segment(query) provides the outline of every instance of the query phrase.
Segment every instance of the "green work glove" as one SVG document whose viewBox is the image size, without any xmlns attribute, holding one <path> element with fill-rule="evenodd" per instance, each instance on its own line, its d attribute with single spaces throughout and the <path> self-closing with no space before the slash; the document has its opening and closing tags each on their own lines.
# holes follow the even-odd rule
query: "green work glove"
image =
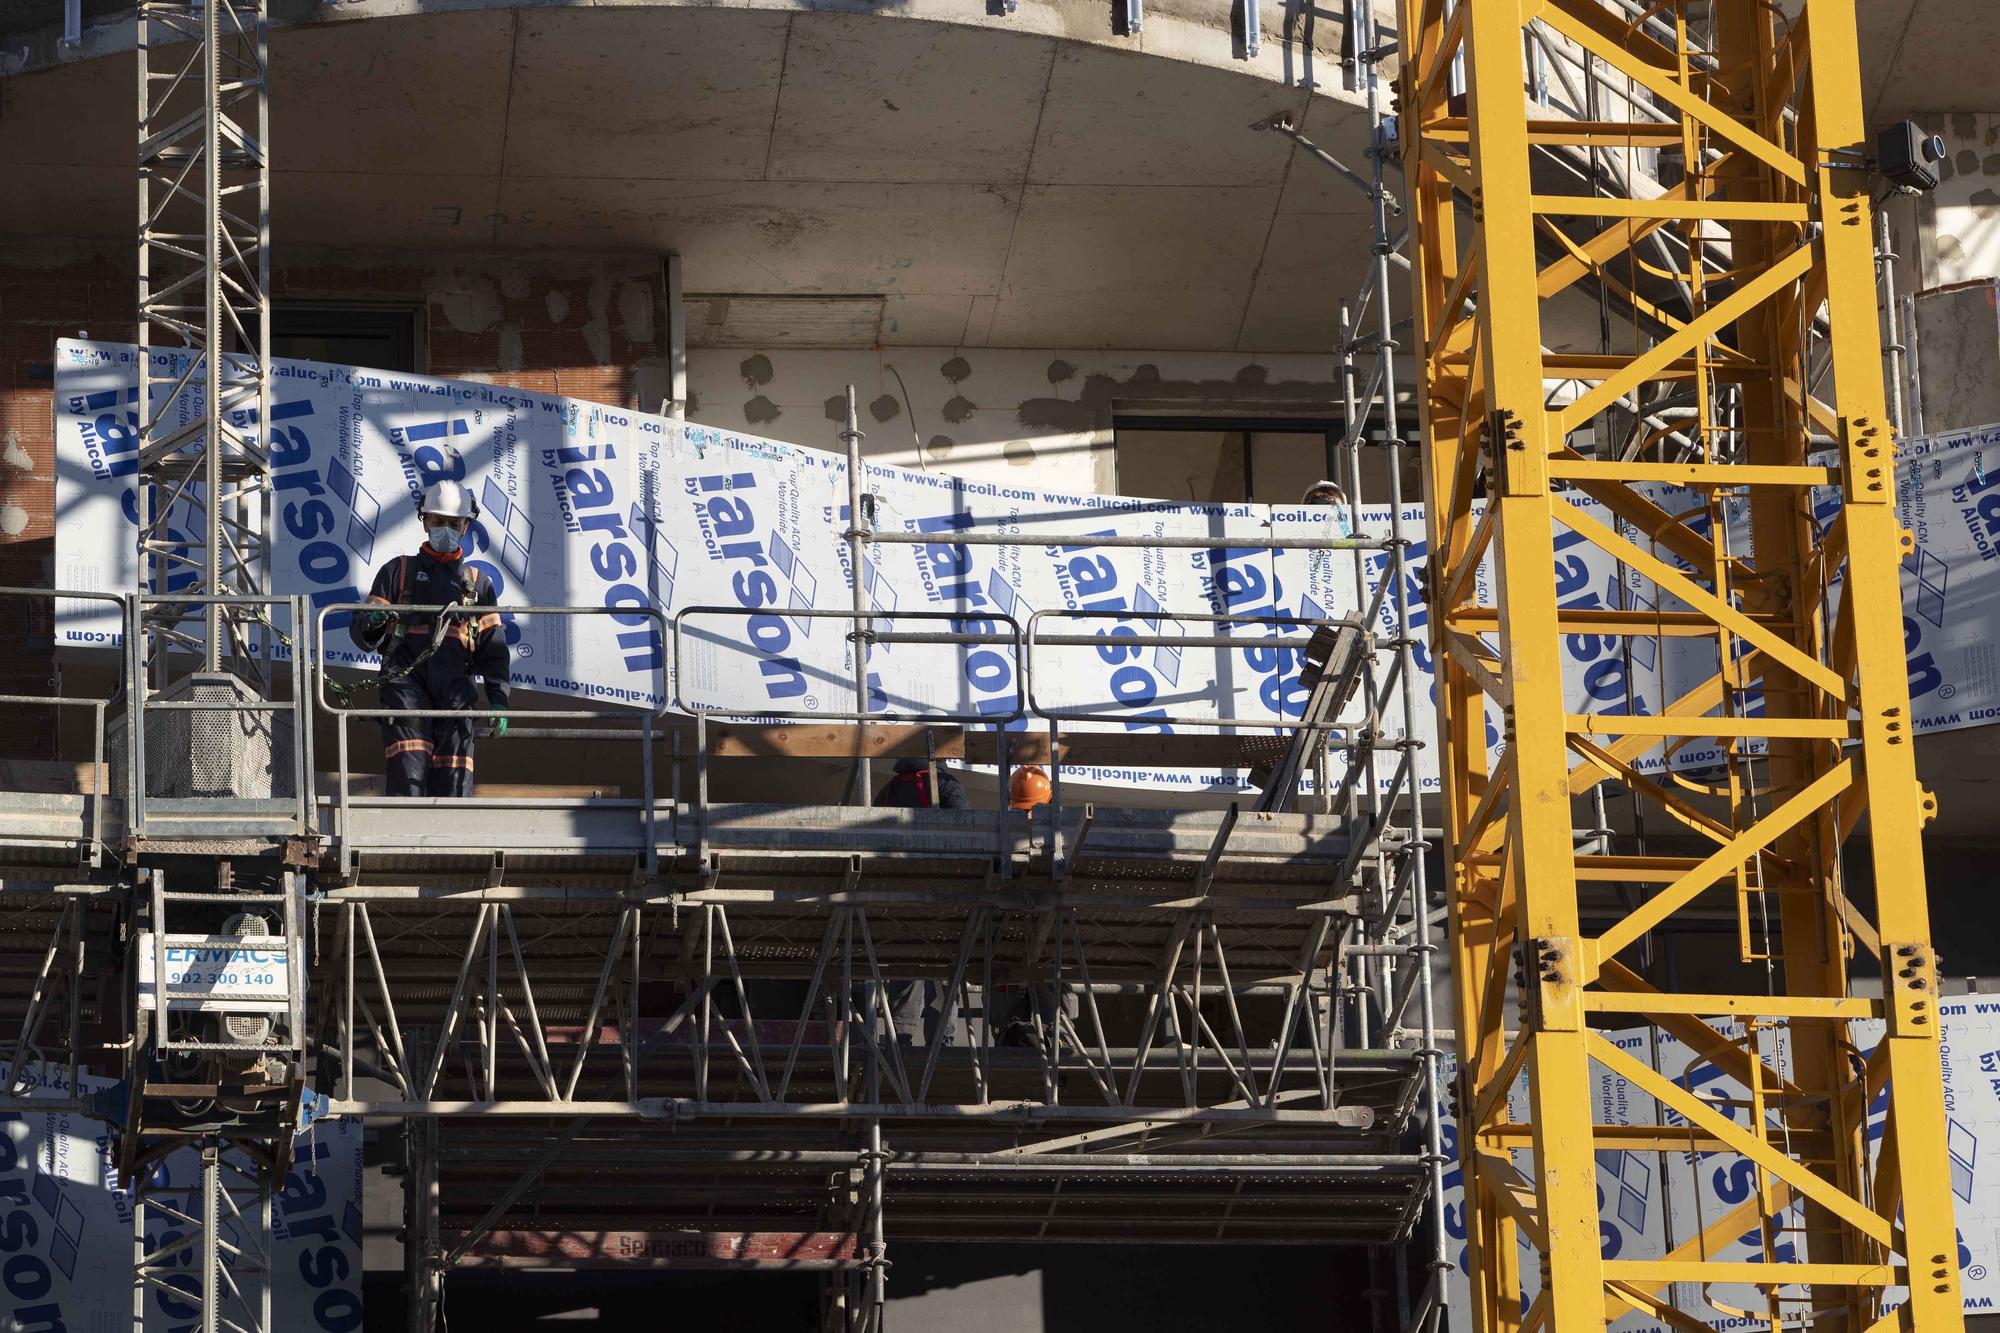
<svg viewBox="0 0 2000 1333">
<path fill-rule="evenodd" d="M 501 717 L 489 721 L 486 734 L 489 738 L 505 737 L 508 730 L 508 719 Z"/>
</svg>

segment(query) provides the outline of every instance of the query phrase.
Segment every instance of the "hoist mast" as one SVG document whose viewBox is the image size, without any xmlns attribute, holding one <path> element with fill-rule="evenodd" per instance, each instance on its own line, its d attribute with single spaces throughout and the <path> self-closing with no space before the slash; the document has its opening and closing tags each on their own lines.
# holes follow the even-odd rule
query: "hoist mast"
<svg viewBox="0 0 2000 1333">
<path fill-rule="evenodd" d="M 1935 808 L 1915 774 L 1897 566 L 1910 543 L 1895 510 L 1895 445 L 1884 397 L 1854 0 L 1804 0 L 1795 13 L 1754 0 L 1402 0 L 1401 130 L 1413 216 L 1414 354 L 1419 361 L 1460 1069 L 1458 1095 L 1475 1329 L 1584 1333 L 1637 1309 L 1676 1328 L 1706 1327 L 1672 1298 L 1747 1289 L 1756 1327 L 1944 1332 L 1963 1328 L 1920 828 Z M 1601 1254 L 1595 1160 L 1617 1151 L 1715 1154 L 1751 1165 L 1758 1189 L 1725 1216 L 1709 1215 L 1662 1260 Z M 1712 675 L 1590 716 L 1564 691 L 1562 639 L 1572 634 L 1707 643 Z M 1734 904 L 1744 985 L 1722 995 L 1670 991 L 1638 961 L 1646 942 L 1690 912 Z M 1657 1023 L 1751 1091 L 1734 1116 L 1621 1052 L 1603 1028 Z M 1578 611 L 1558 605 L 1558 533 L 1614 556 L 1658 601 Z M 1613 293 L 1633 328 L 1592 354 L 1546 352 L 1552 305 L 1584 282 Z M 1616 91 L 1586 115 L 1562 116 L 1522 95 L 1530 44 L 1571 54 Z M 1634 148 L 1679 154 L 1685 175 L 1660 192 L 1567 184 L 1550 153 L 1635 156 Z M 1648 828 L 1680 834 L 1669 855 L 1576 840 L 1580 803 L 1602 783 L 1629 791 Z M 1594 1125 L 1594 1064 L 1658 1101 L 1661 1126 Z M 1647 762 L 1690 745 L 1727 755 L 1702 775 Z M 1842 853 L 1881 889 L 1872 905 L 1848 895 Z M 1871 1154 L 1865 1117 L 1886 1087 L 1887 1131 Z M 1880 971 L 1882 999 L 1855 995 L 1850 973 Z M 1887 1030 L 1871 1052 L 1851 1024 L 1874 1018 Z M 1517 1120 L 1507 1094 L 1525 1072 L 1529 1111 Z M 1672 430 L 1646 424 L 1670 400 Z"/>
</svg>

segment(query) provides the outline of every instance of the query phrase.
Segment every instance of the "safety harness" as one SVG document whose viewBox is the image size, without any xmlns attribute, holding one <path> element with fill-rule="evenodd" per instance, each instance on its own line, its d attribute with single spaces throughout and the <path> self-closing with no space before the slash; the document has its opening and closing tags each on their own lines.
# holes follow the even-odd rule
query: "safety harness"
<svg viewBox="0 0 2000 1333">
<path fill-rule="evenodd" d="M 449 608 L 461 604 L 456 595 L 436 617 L 440 624 L 449 619 L 456 622 L 448 632 L 432 632 L 430 644 L 402 667 L 391 670 L 385 667 L 371 682 L 378 687 L 409 677 L 435 654 L 448 636 L 458 636 L 470 646 L 470 638 L 482 625 L 458 635 L 470 611 L 453 612 Z M 352 685 L 343 684 L 329 675 L 322 678 L 324 686 L 333 697 L 336 707 L 347 708 L 360 689 L 370 683 L 365 679 Z M 252 617 L 267 629 L 290 651 L 297 653 L 295 641 L 260 610 Z M 415 557 L 404 555 L 398 557 L 396 605 L 405 604 L 409 562 Z M 378 650 L 385 664 L 395 645 L 389 644 Z M 469 596 L 470 592 L 461 580 L 459 596 Z"/>
</svg>

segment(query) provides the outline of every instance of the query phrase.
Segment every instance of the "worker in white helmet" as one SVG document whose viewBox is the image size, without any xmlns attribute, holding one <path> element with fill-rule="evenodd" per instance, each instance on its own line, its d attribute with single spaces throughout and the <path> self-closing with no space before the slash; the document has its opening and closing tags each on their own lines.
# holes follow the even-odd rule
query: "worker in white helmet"
<svg viewBox="0 0 2000 1333">
<path fill-rule="evenodd" d="M 484 680 L 487 707 L 498 711 L 508 705 L 510 657 L 492 580 L 465 563 L 465 543 L 480 514 L 478 506 L 465 484 L 444 479 L 424 491 L 420 512 L 427 539 L 415 554 L 396 557 L 377 572 L 367 601 L 380 607 L 441 605 L 468 609 L 433 613 L 378 609 L 355 614 L 349 636 L 363 650 L 382 654 L 380 697 L 382 708 L 471 709 L 479 703 L 475 676 Z M 392 717 L 383 720 L 387 792 L 394 796 L 471 796 L 474 789 L 474 721 L 454 718 Z M 487 734 L 505 735 L 506 719 L 494 721 Z"/>
<path fill-rule="evenodd" d="M 1316 482 L 1307 490 L 1300 503 L 1307 506 L 1327 506 L 1333 510 L 1335 536 L 1344 537 L 1353 535 L 1353 521 L 1350 507 L 1342 487 L 1333 480 L 1325 479 Z"/>
</svg>

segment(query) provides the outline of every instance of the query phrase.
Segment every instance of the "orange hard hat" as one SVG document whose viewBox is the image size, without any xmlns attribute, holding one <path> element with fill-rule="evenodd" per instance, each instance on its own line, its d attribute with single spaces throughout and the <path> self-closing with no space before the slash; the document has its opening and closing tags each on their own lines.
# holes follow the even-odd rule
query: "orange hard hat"
<svg viewBox="0 0 2000 1333">
<path fill-rule="evenodd" d="M 1027 810 L 1037 805 L 1050 803 L 1052 793 L 1051 782 L 1042 768 L 1036 765 L 1028 765 L 1015 770 L 1010 780 L 1010 804 L 1012 809 Z"/>
</svg>

